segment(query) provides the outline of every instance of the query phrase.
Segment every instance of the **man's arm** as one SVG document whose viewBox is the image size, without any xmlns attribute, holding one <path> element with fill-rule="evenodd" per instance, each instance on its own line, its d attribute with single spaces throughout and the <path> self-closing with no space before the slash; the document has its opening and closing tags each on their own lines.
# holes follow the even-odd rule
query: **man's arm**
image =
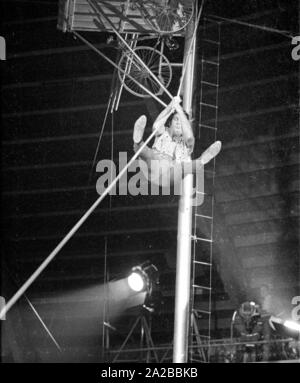
<svg viewBox="0 0 300 383">
<path fill-rule="evenodd" d="M 181 122 L 183 137 L 184 141 L 190 152 L 192 154 L 193 150 L 195 142 L 193 131 L 190 123 L 185 114 L 181 105 L 180 104 L 181 101 L 179 97 L 175 97 L 174 100 L 174 107 L 179 116 Z"/>
<path fill-rule="evenodd" d="M 165 124 L 170 115 L 174 112 L 174 101 L 172 100 L 170 104 L 159 114 L 154 123 L 152 129 L 153 131 L 156 130 L 156 135 L 160 135 L 164 133 L 165 129 Z"/>
</svg>

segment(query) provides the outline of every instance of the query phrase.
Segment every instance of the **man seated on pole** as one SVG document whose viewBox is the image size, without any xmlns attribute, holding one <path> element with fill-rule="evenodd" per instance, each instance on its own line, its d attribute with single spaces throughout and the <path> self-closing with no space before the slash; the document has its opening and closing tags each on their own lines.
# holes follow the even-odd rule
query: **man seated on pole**
<svg viewBox="0 0 300 383">
<path fill-rule="evenodd" d="M 221 148 L 221 142 L 217 141 L 210 146 L 197 160 L 191 160 L 190 156 L 193 151 L 195 141 L 191 125 L 180 103 L 181 101 L 180 97 L 176 96 L 171 102 L 159 115 L 152 126 L 156 133 L 155 141 L 151 149 L 146 145 L 140 154 L 140 158 L 146 162 L 150 175 L 150 181 L 156 183 L 162 186 L 167 186 L 162 183 L 175 183 L 182 179 L 182 175 L 193 173 L 194 174 L 202 167 L 217 155 Z M 135 123 L 133 136 L 134 146 L 134 151 L 137 152 L 143 144 L 143 136 L 147 120 L 146 116 L 142 115 Z"/>
</svg>

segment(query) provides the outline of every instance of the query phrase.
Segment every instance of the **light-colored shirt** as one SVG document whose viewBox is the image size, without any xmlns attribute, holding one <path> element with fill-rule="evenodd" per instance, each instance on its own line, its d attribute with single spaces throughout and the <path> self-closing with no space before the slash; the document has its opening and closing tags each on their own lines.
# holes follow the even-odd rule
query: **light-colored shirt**
<svg viewBox="0 0 300 383">
<path fill-rule="evenodd" d="M 156 137 L 155 141 L 152 148 L 158 152 L 164 155 L 171 157 L 174 161 L 180 162 L 189 160 L 190 156 L 189 150 L 185 144 L 184 139 L 181 137 L 174 136 L 173 139 L 167 130 L 165 130 L 161 135 Z"/>
</svg>

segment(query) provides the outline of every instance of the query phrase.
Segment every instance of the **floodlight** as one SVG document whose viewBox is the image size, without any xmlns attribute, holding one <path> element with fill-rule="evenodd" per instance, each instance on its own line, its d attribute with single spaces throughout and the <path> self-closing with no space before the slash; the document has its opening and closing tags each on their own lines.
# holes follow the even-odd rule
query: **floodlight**
<svg viewBox="0 0 300 383">
<path fill-rule="evenodd" d="M 148 261 L 140 265 L 133 267 L 128 277 L 128 283 L 130 287 L 133 291 L 140 292 L 145 291 L 149 294 L 151 294 L 154 285 L 158 283 L 158 271 L 157 267 L 153 264 Z"/>
<path fill-rule="evenodd" d="M 131 289 L 136 292 L 140 292 L 144 290 L 146 285 L 144 277 L 141 271 L 139 270 L 134 270 L 136 271 L 132 271 L 130 275 L 128 277 L 128 283 Z"/>
<path fill-rule="evenodd" d="M 286 328 L 297 331 L 300 333 L 300 324 L 293 321 L 287 320 L 282 324 L 286 327 Z"/>
</svg>

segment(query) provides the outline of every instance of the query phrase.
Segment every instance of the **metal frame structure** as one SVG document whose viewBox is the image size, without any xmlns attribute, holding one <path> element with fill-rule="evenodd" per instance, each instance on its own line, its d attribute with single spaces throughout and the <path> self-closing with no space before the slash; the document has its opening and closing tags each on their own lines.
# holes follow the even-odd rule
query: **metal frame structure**
<svg viewBox="0 0 300 383">
<path fill-rule="evenodd" d="M 111 31 L 116 28 L 120 33 L 166 34 L 170 34 L 178 36 L 184 36 L 184 27 L 188 24 L 194 13 L 194 0 L 185 0 L 181 1 L 186 7 L 185 17 L 183 17 L 183 25 L 172 28 L 161 30 L 159 23 L 155 22 L 156 15 L 162 16 L 162 19 L 170 21 L 168 16 L 174 20 L 180 19 L 180 16 L 174 12 L 160 0 L 151 0 L 147 1 L 135 0 L 98 0 L 94 2 L 100 5 L 103 11 L 99 20 L 101 31 Z M 75 31 L 99 32 L 99 25 L 93 22 L 98 13 L 88 0 L 60 0 L 59 7 L 58 28 L 64 32 L 77 30 Z M 187 12 L 189 17 L 186 18 Z M 113 24 L 113 29 L 110 28 Z"/>
<path fill-rule="evenodd" d="M 134 331 L 140 324 L 140 356 L 139 361 L 143 361 L 147 363 L 154 362 L 158 363 L 159 361 L 158 355 L 154 346 L 151 334 L 151 312 L 146 317 L 144 310 L 137 318 L 131 328 L 127 336 L 122 344 L 120 348 L 117 352 L 112 361 L 112 363 L 120 361 L 119 358 L 134 332 Z M 145 361 L 142 355 L 145 350 L 146 356 Z M 148 346 L 144 349 L 144 343 Z M 154 357 L 151 359 L 151 351 Z"/>
</svg>

